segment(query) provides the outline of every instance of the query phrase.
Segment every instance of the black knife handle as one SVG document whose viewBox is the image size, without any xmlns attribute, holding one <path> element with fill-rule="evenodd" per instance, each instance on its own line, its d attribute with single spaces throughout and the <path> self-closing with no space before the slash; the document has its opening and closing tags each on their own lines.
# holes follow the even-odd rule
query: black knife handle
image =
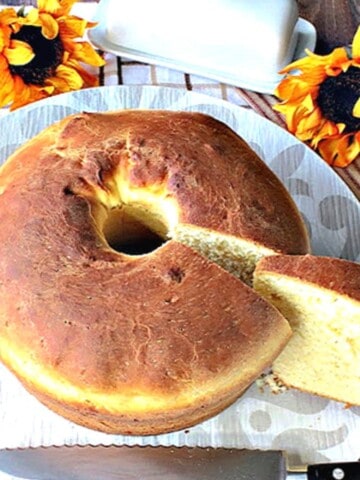
<svg viewBox="0 0 360 480">
<path fill-rule="evenodd" d="M 333 463 L 312 465 L 308 466 L 307 472 L 308 476 L 308 480 L 360 480 L 360 461 L 356 462 Z"/>
</svg>

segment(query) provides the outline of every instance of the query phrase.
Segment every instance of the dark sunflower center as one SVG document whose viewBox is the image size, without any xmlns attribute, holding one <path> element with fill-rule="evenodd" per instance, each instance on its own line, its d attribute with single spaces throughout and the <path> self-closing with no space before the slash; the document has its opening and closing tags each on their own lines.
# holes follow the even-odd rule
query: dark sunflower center
<svg viewBox="0 0 360 480">
<path fill-rule="evenodd" d="M 27 84 L 43 85 L 45 80 L 54 75 L 57 67 L 61 62 L 64 51 L 63 44 L 58 36 L 51 40 L 45 38 L 41 33 L 41 28 L 34 26 L 23 26 L 18 33 L 12 34 L 11 38 L 23 41 L 29 44 L 33 49 L 35 56 L 28 64 L 19 66 L 10 65 L 10 73 L 19 75 L 23 80 Z"/>
<path fill-rule="evenodd" d="M 360 119 L 353 116 L 352 113 L 354 106 L 360 95 L 360 68 L 351 67 L 346 71 L 334 77 L 328 77 L 320 86 L 317 102 L 320 109 L 325 118 L 335 123 L 346 123 L 346 133 L 360 130 Z"/>
</svg>

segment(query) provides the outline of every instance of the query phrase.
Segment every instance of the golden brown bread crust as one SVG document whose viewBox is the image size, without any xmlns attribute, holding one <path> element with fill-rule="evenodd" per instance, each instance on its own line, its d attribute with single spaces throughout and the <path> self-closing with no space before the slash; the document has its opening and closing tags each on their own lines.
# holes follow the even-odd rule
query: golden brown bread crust
<svg viewBox="0 0 360 480">
<path fill-rule="evenodd" d="M 269 271 L 273 273 L 277 273 L 283 276 L 289 276 L 305 282 L 312 283 L 318 286 L 352 298 L 360 302 L 360 264 L 346 260 L 336 258 L 316 256 L 307 254 L 309 255 L 279 255 L 262 258 L 258 263 L 255 270 L 255 275 L 261 272 Z"/>
<path fill-rule="evenodd" d="M 233 401 L 279 353 L 290 336 L 289 326 L 277 311 L 234 277 L 190 249 L 172 240 L 146 256 L 128 257 L 109 248 L 93 216 L 95 207 L 114 195 L 113 178 L 123 164 L 132 185 L 164 184 L 180 206 L 180 221 L 251 239 L 279 251 L 307 251 L 307 237 L 295 208 L 276 179 L 238 137 L 223 125 L 202 114 L 129 111 L 124 113 L 75 115 L 50 128 L 15 153 L 3 167 L 0 173 L 0 349 L 1 359 L 41 401 L 73 421 L 97 429 L 114 433 L 151 434 L 183 428 L 219 412 Z"/>
<path fill-rule="evenodd" d="M 243 140 L 224 124 L 208 116 L 199 113 L 173 112 L 126 111 L 125 113 L 76 115 L 62 122 L 54 155 L 70 148 L 73 165 L 67 164 L 65 175 L 74 168 L 79 172 L 78 177 L 87 184 L 106 189 L 108 179 L 118 167 L 119 160 L 125 164 L 131 159 L 130 179 L 133 185 L 141 186 L 165 182 L 169 191 L 175 198 L 180 207 L 180 222 L 203 227 L 250 240 L 280 253 L 299 254 L 309 253 L 309 241 L 305 227 L 294 203 L 283 185 Z M 78 188 L 72 175 L 69 188 Z M 48 163 L 48 151 L 44 161 Z M 39 151 L 39 143 L 34 148 Z"/>
<path fill-rule="evenodd" d="M 69 271 L 57 271 L 52 267 L 46 281 L 57 286 L 51 293 L 51 305 L 48 299 L 23 307 L 22 317 L 17 312 L 19 301 L 7 306 L 6 318 L 14 318 L 8 329 L 1 328 L 3 335 L 2 340 L 18 349 L 24 360 L 31 351 L 31 360 L 47 367 L 41 372 L 59 380 L 64 379 L 83 391 L 82 399 L 65 402 L 56 398 L 56 392 L 43 392 L 37 378 L 23 378 L 29 389 L 51 408 L 78 423 L 104 431 L 131 434 L 152 434 L 183 428 L 217 413 L 235 400 L 282 349 L 291 334 L 287 323 L 271 306 L 235 278 L 188 248 L 175 242 L 169 242 L 154 253 L 129 264 L 120 262 L 93 262 L 92 273 L 86 274 L 81 261 Z M 119 392 L 129 396 L 144 395 L 165 401 L 160 409 L 151 409 L 151 401 L 145 411 L 127 411 L 129 405 L 118 405 L 116 413 L 107 412 L 107 404 L 100 410 L 86 393 L 88 389 L 110 396 Z M 34 281 L 35 274 L 30 282 L 22 284 L 22 296 L 38 297 L 44 289 L 40 278 L 38 288 Z"/>
<path fill-rule="evenodd" d="M 284 319 L 248 287 L 187 247 L 171 241 L 153 254 L 129 263 L 120 259 L 92 260 L 79 256 L 78 260 L 65 260 L 53 246 L 54 255 L 34 256 L 34 267 L 43 262 L 48 267 L 32 271 L 31 276 L 14 250 L 14 262 L 7 262 L 8 270 L 0 316 L 1 350 L 2 359 L 39 399 L 59 413 L 76 422 L 103 431 L 131 434 L 153 434 L 189 426 L 220 411 L 236 399 L 281 350 L 290 336 L 290 330 Z M 163 400 L 161 408 L 151 411 L 151 400 L 145 411 L 127 411 L 128 405 L 117 405 L 118 411 L 108 413 L 106 404 L 95 404 L 90 391 L 110 396 L 119 392 L 131 396 L 143 395 Z M 57 389 L 47 392 L 42 382 L 47 376 L 61 383 L 65 381 L 83 392 L 81 398 L 63 401 Z M 7 349 L 14 351 L 24 363 L 41 365 L 32 378 L 27 377 L 8 355 Z"/>
</svg>

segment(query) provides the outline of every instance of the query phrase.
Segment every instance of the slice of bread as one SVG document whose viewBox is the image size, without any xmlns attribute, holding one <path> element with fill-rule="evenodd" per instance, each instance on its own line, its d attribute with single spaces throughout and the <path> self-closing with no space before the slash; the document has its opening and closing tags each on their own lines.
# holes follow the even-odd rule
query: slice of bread
<svg viewBox="0 0 360 480">
<path fill-rule="evenodd" d="M 254 278 L 254 288 L 277 308 L 287 318 L 293 331 L 293 335 L 288 344 L 273 364 L 273 371 L 276 377 L 287 386 L 353 405 L 360 405 L 360 264 L 348 261 L 327 257 L 278 255 L 264 258 L 257 265 Z"/>
</svg>

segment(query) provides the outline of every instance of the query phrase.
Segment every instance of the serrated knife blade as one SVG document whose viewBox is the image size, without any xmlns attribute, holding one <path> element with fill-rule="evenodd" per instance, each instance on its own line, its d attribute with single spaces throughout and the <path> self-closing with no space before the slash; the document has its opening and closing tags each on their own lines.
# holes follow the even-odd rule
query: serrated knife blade
<svg viewBox="0 0 360 480">
<path fill-rule="evenodd" d="M 21 450 L 0 450 L 0 470 L 12 478 L 19 478 L 29 480 L 192 480 L 283 480 L 287 479 L 286 456 L 284 452 L 273 450 L 255 450 L 193 447 L 111 446 L 107 447 L 76 446 L 68 447 L 29 448 Z M 315 465 L 307 467 L 308 480 L 360 480 L 360 461 L 343 463 Z"/>
</svg>

